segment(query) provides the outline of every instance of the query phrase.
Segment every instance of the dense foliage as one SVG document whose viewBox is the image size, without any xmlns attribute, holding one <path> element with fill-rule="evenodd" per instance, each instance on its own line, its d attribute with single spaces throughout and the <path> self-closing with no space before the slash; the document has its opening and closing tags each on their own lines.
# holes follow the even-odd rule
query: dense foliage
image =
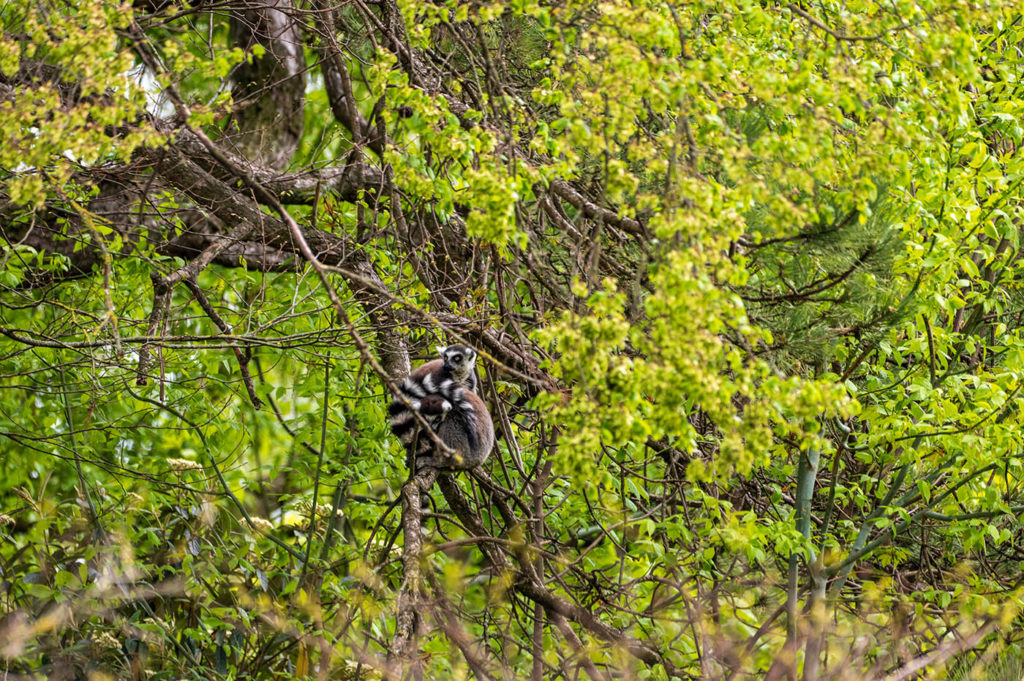
<svg viewBox="0 0 1024 681">
<path fill-rule="evenodd" d="M 257 0 L 9 1 L 0 5 L 0 672 L 4 678 L 807 678 L 1013 677 L 1020 670 L 1024 489 L 1024 261 L 1020 259 L 1024 206 L 1024 19 L 1016 2 L 535 2 Z M 385 411 L 396 380 L 447 342 L 465 342 L 482 352 L 481 393 L 494 418 L 499 444 L 479 472 L 410 478 Z"/>
</svg>

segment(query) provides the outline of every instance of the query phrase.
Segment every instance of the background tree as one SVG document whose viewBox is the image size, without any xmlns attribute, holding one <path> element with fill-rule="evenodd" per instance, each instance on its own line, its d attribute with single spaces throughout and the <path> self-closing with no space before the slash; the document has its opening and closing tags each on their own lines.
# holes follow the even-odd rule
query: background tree
<svg viewBox="0 0 1024 681">
<path fill-rule="evenodd" d="M 0 68 L 0 358 L 0 662 L 8 677 L 629 678 L 904 678 L 1019 655 L 1021 588 L 1021 262 L 1021 16 L 1015 3 L 500 3 L 252 0 L 67 4 L 14 0 L 1 7 Z M 468 342 L 484 355 L 482 394 L 493 414 L 500 442 L 487 465 L 472 474 L 408 477 L 385 415 L 392 383 L 440 342 Z"/>
</svg>

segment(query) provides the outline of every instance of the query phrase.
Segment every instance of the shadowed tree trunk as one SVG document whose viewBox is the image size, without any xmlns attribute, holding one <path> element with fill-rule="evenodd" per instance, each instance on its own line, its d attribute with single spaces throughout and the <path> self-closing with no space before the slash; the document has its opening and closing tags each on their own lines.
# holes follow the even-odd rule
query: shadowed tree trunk
<svg viewBox="0 0 1024 681">
<path fill-rule="evenodd" d="M 232 40 L 245 51 L 246 61 L 234 68 L 232 90 L 235 106 L 230 126 L 224 140 L 227 146 L 251 161 L 268 168 L 278 170 L 286 168 L 299 145 L 303 130 L 306 77 L 301 23 L 297 19 L 292 0 L 242 0 L 241 6 L 232 10 L 230 23 Z M 262 48 L 262 55 L 257 56 L 258 48 Z"/>
</svg>

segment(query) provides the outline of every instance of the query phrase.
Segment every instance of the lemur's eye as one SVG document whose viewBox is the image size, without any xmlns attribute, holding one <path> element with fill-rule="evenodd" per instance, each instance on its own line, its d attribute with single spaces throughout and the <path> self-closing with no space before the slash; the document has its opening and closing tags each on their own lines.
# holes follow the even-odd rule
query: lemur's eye
<svg viewBox="0 0 1024 681">
<path fill-rule="evenodd" d="M 452 356 L 452 361 L 458 364 L 462 362 L 463 356 L 460 354 L 456 354 Z"/>
</svg>

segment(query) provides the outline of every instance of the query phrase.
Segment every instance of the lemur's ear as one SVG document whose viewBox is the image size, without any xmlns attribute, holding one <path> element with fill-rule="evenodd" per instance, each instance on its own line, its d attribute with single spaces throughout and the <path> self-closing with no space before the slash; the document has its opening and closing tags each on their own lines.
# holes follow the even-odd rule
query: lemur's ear
<svg viewBox="0 0 1024 681">
<path fill-rule="evenodd" d="M 443 346 L 437 346 L 436 348 L 437 352 L 441 358 L 445 358 L 445 352 L 447 348 Z"/>
</svg>

